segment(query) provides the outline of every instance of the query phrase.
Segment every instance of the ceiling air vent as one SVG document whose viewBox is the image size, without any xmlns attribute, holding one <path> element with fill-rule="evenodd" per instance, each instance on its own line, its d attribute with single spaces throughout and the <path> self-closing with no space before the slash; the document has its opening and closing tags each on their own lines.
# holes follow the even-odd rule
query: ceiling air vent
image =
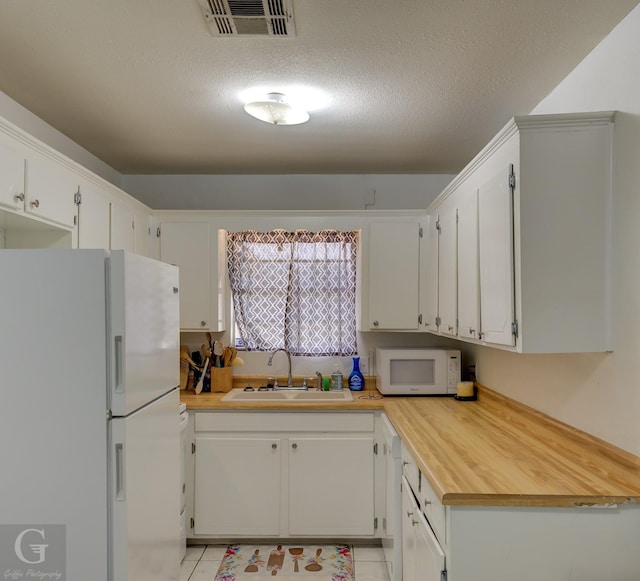
<svg viewBox="0 0 640 581">
<path fill-rule="evenodd" d="M 295 36 L 295 27 L 292 9 L 292 0 L 198 0 L 209 29 L 213 36 L 236 36 L 291 37 Z"/>
</svg>

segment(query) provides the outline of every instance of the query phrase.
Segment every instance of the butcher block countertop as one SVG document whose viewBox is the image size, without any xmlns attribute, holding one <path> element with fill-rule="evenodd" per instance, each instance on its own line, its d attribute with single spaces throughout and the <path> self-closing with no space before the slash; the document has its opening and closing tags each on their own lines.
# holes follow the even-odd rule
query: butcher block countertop
<svg viewBox="0 0 640 581">
<path fill-rule="evenodd" d="M 220 402 L 224 394 L 217 393 L 196 395 L 192 392 L 181 392 L 181 400 L 192 410 L 271 410 L 275 409 L 308 410 L 328 409 L 361 410 L 384 410 L 424 475 L 445 505 L 473 506 L 576 507 L 603 506 L 628 503 L 640 503 L 640 458 L 624 451 L 479 385 L 478 401 L 460 401 L 447 397 L 387 397 L 380 399 L 360 399 L 358 393 L 354 393 L 354 402 L 291 402 L 283 405 L 276 402 Z"/>
</svg>

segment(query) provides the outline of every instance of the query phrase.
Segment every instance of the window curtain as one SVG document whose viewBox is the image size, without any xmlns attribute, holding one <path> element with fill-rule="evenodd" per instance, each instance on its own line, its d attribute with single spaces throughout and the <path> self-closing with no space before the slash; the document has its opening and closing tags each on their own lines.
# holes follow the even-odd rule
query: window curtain
<svg viewBox="0 0 640 581">
<path fill-rule="evenodd" d="M 304 230 L 289 231 L 279 230 L 263 233 L 248 230 L 227 234 L 227 259 L 236 323 L 247 350 L 268 351 L 286 347 L 294 355 L 319 356 L 356 355 L 356 262 L 358 238 L 358 231 L 342 232 L 327 229 L 316 233 Z"/>
</svg>

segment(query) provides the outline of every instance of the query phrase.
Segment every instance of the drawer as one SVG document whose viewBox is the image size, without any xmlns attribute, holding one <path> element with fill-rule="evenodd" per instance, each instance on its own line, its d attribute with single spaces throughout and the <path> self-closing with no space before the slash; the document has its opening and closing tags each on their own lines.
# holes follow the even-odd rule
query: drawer
<svg viewBox="0 0 640 581">
<path fill-rule="evenodd" d="M 402 472 L 416 495 L 418 495 L 420 488 L 420 471 L 412 455 L 403 443 L 401 448 L 402 468 Z"/>
<path fill-rule="evenodd" d="M 195 412 L 195 430 L 213 432 L 287 432 L 291 431 L 300 432 L 373 432 L 375 428 L 375 414 L 370 412 L 306 412 L 302 411 L 288 412 L 258 412 L 248 411 L 238 412 Z"/>
<path fill-rule="evenodd" d="M 418 497 L 423 513 L 428 520 L 433 530 L 441 544 L 446 545 L 446 515 L 445 508 L 440 501 L 439 498 L 423 474 L 420 474 L 421 478 L 420 485 L 420 492 Z"/>
</svg>

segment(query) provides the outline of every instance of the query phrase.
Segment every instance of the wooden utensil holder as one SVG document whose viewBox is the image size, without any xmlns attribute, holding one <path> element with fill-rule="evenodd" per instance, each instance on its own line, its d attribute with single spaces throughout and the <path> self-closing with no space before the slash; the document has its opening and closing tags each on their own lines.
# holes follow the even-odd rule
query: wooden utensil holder
<svg viewBox="0 0 640 581">
<path fill-rule="evenodd" d="M 210 367 L 211 379 L 211 392 L 229 392 L 233 386 L 233 375 L 231 367 L 222 367 L 224 368 Z"/>
</svg>

